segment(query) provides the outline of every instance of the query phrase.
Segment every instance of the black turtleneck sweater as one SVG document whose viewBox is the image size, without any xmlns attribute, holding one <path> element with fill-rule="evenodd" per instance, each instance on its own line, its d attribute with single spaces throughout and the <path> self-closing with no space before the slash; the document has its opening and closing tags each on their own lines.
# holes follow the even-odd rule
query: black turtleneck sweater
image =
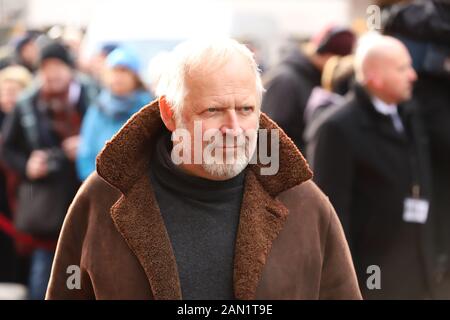
<svg viewBox="0 0 450 320">
<path fill-rule="evenodd" d="M 166 133 L 159 138 L 151 163 L 150 177 L 161 213 L 170 239 L 177 263 L 183 299 L 234 299 L 233 286 L 233 268 L 235 241 L 239 222 L 239 217 L 243 191 L 244 172 L 226 181 L 215 181 L 189 175 L 172 163 L 170 156 L 171 147 L 170 134 Z"/>
</svg>

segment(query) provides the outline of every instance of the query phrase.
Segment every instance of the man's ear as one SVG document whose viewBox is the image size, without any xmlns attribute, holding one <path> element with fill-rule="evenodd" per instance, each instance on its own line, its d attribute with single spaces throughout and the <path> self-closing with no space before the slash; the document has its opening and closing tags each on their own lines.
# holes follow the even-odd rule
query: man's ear
<svg viewBox="0 0 450 320">
<path fill-rule="evenodd" d="M 169 104 L 166 99 L 164 95 L 159 98 L 159 107 L 162 120 L 169 131 L 173 132 L 176 128 L 176 124 L 173 116 L 173 112 L 170 105 Z"/>
<path fill-rule="evenodd" d="M 379 90 L 383 89 L 384 85 L 384 83 L 382 79 L 379 76 L 371 75 L 370 78 L 372 86 Z"/>
</svg>

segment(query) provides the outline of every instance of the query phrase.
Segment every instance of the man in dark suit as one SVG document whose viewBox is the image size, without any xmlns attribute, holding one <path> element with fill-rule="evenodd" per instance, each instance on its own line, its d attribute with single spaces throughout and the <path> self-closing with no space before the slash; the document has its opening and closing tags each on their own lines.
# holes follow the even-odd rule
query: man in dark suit
<svg viewBox="0 0 450 320">
<path fill-rule="evenodd" d="M 369 35 L 361 39 L 355 57 L 355 71 L 358 84 L 344 104 L 326 112 L 318 120 L 317 129 L 308 148 L 312 159 L 316 182 L 330 198 L 343 224 L 351 249 L 364 299 L 420 299 L 433 297 L 432 285 L 439 276 L 434 227 L 437 223 L 430 210 L 430 178 L 427 140 L 414 104 L 410 102 L 413 84 L 417 77 L 408 52 L 401 42 L 391 37 L 376 35 Z M 380 267 L 378 276 L 372 272 Z M 372 275 L 379 277 L 377 282 Z"/>
</svg>

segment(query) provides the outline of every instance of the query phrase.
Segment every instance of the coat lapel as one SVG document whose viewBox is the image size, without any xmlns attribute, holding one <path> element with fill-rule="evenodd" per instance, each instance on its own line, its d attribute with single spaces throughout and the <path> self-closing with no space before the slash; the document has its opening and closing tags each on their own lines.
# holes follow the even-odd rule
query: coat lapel
<svg viewBox="0 0 450 320">
<path fill-rule="evenodd" d="M 275 198 L 278 194 L 310 179 L 312 174 L 305 160 L 292 141 L 275 123 L 263 113 L 260 118 L 260 127 L 270 132 L 274 130 L 279 130 L 279 150 L 270 150 L 278 155 L 279 169 L 275 175 L 261 175 L 262 164 L 249 165 L 246 176 L 243 201 L 241 207 L 239 227 L 236 240 L 234 268 L 234 282 L 235 298 L 245 300 L 254 299 L 259 280 L 274 240 L 282 229 L 289 213 L 287 208 Z"/>
<path fill-rule="evenodd" d="M 150 105 L 144 107 L 129 120 L 124 126 L 105 146 L 97 158 L 97 172 L 109 184 L 121 191 L 122 195 L 112 208 L 110 213 L 116 227 L 141 264 L 147 276 L 154 299 L 181 299 L 181 292 L 176 262 L 167 232 L 162 219 L 149 178 L 149 160 L 151 156 L 152 146 L 161 132 L 163 125 L 159 115 L 158 104 L 155 102 Z"/>
<path fill-rule="evenodd" d="M 175 257 L 173 251 L 170 240 L 157 204 L 154 193 L 152 189 L 148 175 L 145 175 L 136 182 L 126 195 L 121 197 L 111 210 L 111 215 L 116 227 L 138 259 L 144 270 L 148 278 L 152 290 L 153 298 L 157 300 L 164 299 L 176 300 L 181 299 L 181 290 Z"/>
<path fill-rule="evenodd" d="M 361 124 L 362 126 L 371 130 L 375 130 L 382 136 L 386 138 L 390 141 L 394 141 L 397 143 L 407 143 L 408 141 L 406 134 L 397 132 L 390 116 L 381 114 L 377 111 L 370 98 L 367 92 L 364 88 L 358 85 L 354 89 L 356 97 L 361 104 L 362 109 L 365 110 L 364 114 L 364 118 Z M 406 124 L 403 117 L 401 117 L 404 126 L 406 129 Z"/>
<path fill-rule="evenodd" d="M 362 122 L 361 126 L 366 129 L 372 131 L 376 131 L 380 136 L 384 138 L 389 142 L 401 143 L 403 144 L 409 142 L 405 132 L 397 132 L 390 117 L 388 116 L 377 113 L 375 109 L 368 114 L 364 116 L 367 118 Z M 406 125 L 404 122 L 403 124 L 406 130 Z M 372 109 L 374 107 L 371 105 Z"/>
<path fill-rule="evenodd" d="M 273 242 L 282 228 L 287 216 L 288 212 L 287 208 L 273 198 L 264 190 L 252 171 L 247 172 L 245 184 L 245 192 L 241 208 L 239 227 L 236 240 L 234 270 L 234 282 L 235 298 L 242 300 L 249 300 L 255 298 L 255 294 L 261 273 Z"/>
</svg>

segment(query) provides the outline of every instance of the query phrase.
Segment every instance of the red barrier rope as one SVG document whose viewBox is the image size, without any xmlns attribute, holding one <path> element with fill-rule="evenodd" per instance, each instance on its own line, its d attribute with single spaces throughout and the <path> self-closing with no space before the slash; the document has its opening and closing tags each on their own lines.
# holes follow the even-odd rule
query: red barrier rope
<svg viewBox="0 0 450 320">
<path fill-rule="evenodd" d="M 56 246 L 56 241 L 52 241 L 44 240 L 37 239 L 30 235 L 17 231 L 13 224 L 4 214 L 0 213 L 0 229 L 6 234 L 21 244 L 33 247 L 43 248 L 49 250 L 55 250 Z"/>
</svg>

